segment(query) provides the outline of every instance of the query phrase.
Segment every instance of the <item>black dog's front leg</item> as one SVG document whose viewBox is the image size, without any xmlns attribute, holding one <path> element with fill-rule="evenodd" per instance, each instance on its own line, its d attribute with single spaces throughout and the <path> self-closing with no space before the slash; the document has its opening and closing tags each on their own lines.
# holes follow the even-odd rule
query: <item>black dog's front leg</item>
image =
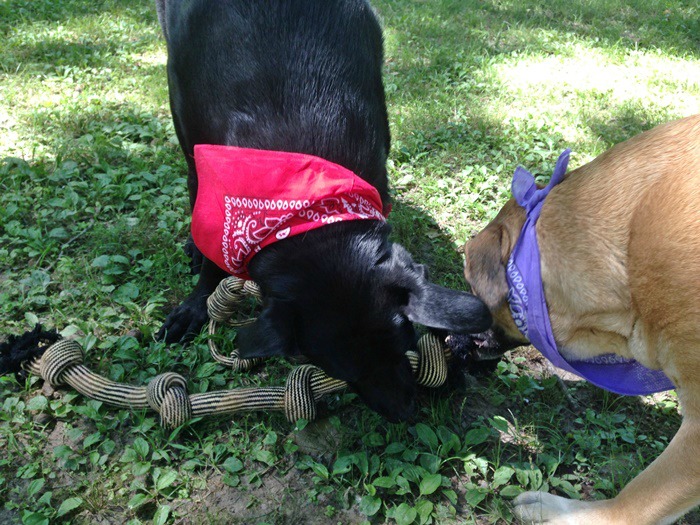
<svg viewBox="0 0 700 525">
<path fill-rule="evenodd" d="M 203 261 L 198 283 L 190 295 L 168 315 L 156 338 L 167 343 L 185 342 L 190 340 L 199 333 L 204 325 L 208 320 L 206 301 L 210 294 L 214 291 L 221 280 L 229 275 L 203 256 Z"/>
<path fill-rule="evenodd" d="M 190 234 L 183 248 L 186 254 L 190 259 L 190 268 L 193 275 L 200 274 L 199 280 L 195 288 L 183 302 L 170 312 L 158 333 L 157 338 L 167 343 L 186 342 L 197 336 L 208 319 L 206 301 L 218 284 L 227 274 L 206 258 L 196 246 Z M 187 184 L 190 197 L 190 208 L 194 209 L 198 185 L 198 179 L 193 157 L 184 150 L 188 166 L 188 179 Z M 178 118 L 175 118 L 176 127 L 179 131 Z M 178 134 L 182 143 L 181 133 Z"/>
<path fill-rule="evenodd" d="M 199 274 L 202 270 L 203 260 L 204 262 L 204 257 L 200 250 L 196 246 L 191 235 L 190 235 L 184 245 L 183 250 L 190 259 L 190 264 L 191 274 L 195 275 Z"/>
</svg>

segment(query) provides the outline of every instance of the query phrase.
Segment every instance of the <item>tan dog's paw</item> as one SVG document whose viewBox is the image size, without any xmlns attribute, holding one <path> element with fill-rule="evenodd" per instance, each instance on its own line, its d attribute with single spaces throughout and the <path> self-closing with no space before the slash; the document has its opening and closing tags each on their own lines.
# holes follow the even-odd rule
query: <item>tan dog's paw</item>
<svg viewBox="0 0 700 525">
<path fill-rule="evenodd" d="M 519 495 L 513 502 L 515 514 L 523 524 L 536 524 L 545 523 L 549 525 L 582 525 L 586 524 L 597 525 L 604 523 L 594 516 L 595 511 L 591 508 L 593 504 L 556 496 L 545 492 L 526 492 Z"/>
</svg>

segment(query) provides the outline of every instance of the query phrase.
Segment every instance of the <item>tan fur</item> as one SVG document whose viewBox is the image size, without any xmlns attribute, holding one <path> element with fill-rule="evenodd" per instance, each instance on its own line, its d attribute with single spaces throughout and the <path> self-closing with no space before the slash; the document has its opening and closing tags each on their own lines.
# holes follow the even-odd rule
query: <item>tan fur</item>
<svg viewBox="0 0 700 525">
<path fill-rule="evenodd" d="M 615 498 L 601 502 L 572 501 L 547 494 L 527 493 L 516 499 L 516 512 L 526 522 L 568 523 L 617 523 L 634 525 L 668 523 L 700 503 L 700 115 L 660 126 L 618 145 L 568 175 L 547 197 L 536 230 L 541 253 L 542 276 L 555 339 L 571 356 L 586 357 L 609 352 L 632 358 L 651 368 L 662 368 L 676 385 L 684 415 L 682 426 L 665 451 Z M 477 295 L 486 297 L 497 324 L 511 337 L 519 336 L 508 311 L 501 272 L 491 265 L 504 265 L 524 222 L 524 211 L 511 199 L 490 225 L 465 246 L 465 276 Z"/>
</svg>

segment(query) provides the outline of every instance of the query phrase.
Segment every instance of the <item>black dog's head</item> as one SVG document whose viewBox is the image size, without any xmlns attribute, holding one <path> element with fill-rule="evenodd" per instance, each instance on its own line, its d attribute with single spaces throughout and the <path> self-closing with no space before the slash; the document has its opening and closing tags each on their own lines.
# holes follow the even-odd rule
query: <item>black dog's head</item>
<svg viewBox="0 0 700 525">
<path fill-rule="evenodd" d="M 375 220 L 333 224 L 269 246 L 253 258 L 249 269 L 251 275 L 260 285 L 266 300 L 265 308 L 256 322 L 238 333 L 241 357 L 303 354 L 331 376 L 346 381 L 368 405 L 391 421 L 405 420 L 414 413 L 416 384 L 405 351 L 415 347 L 415 335 L 411 322 L 461 333 L 479 332 L 489 327 L 491 320 L 488 310 L 478 299 L 468 293 L 452 291 L 428 282 L 424 266 L 415 263 L 405 249 L 386 240 L 389 227 Z"/>
</svg>

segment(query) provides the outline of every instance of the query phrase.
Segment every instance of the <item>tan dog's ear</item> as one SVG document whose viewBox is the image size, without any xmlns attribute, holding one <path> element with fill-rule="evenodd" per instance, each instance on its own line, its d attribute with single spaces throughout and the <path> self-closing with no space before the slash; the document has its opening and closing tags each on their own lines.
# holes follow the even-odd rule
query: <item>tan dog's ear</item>
<svg viewBox="0 0 700 525">
<path fill-rule="evenodd" d="M 511 251 L 510 240 L 503 226 L 496 224 L 491 224 L 471 240 L 465 244 L 465 277 L 474 292 L 489 308 L 492 312 L 497 310 L 507 299 L 508 287 L 506 279 L 505 266 Z"/>
</svg>

